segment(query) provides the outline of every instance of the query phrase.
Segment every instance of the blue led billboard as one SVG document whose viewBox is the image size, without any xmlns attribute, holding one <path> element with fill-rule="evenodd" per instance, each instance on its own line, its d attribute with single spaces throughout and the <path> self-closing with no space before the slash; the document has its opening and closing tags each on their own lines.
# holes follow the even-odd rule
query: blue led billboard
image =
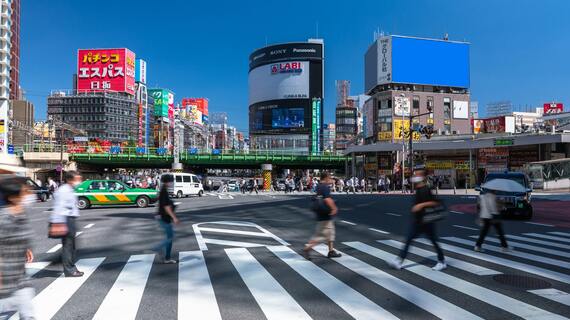
<svg viewBox="0 0 570 320">
<path fill-rule="evenodd" d="M 278 108 L 272 110 L 272 128 L 300 128 L 304 127 L 304 108 Z"/>
<path fill-rule="evenodd" d="M 469 43 L 412 38 L 392 36 L 391 41 L 392 78 L 391 82 L 398 83 L 417 84 L 469 88 L 470 81 L 469 62 Z"/>
</svg>

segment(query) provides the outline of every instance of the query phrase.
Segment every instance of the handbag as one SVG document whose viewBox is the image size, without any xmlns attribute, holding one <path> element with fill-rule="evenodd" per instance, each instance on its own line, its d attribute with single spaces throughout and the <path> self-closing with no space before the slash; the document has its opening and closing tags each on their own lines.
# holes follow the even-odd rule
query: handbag
<svg viewBox="0 0 570 320">
<path fill-rule="evenodd" d="M 66 237 L 68 233 L 68 228 L 66 223 L 49 223 L 48 228 L 48 238 L 55 239 L 60 239 Z"/>
<path fill-rule="evenodd" d="M 445 205 L 441 204 L 437 206 L 424 209 L 424 215 L 422 221 L 424 223 L 433 223 L 442 220 L 446 218 L 448 214 L 448 211 Z"/>
<path fill-rule="evenodd" d="M 324 199 L 322 196 L 314 196 L 312 202 L 311 207 L 312 211 L 316 213 L 317 215 L 324 214 L 328 214 L 330 210 L 330 208 L 325 204 Z"/>
</svg>

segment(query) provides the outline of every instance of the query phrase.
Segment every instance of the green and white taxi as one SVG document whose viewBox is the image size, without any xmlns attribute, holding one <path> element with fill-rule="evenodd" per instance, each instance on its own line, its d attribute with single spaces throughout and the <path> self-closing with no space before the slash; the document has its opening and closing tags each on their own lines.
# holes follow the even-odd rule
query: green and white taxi
<svg viewBox="0 0 570 320">
<path fill-rule="evenodd" d="M 87 209 L 94 205 L 131 205 L 135 204 L 139 207 L 143 208 L 158 200 L 158 192 L 153 189 L 131 188 L 122 182 L 114 180 L 86 180 L 75 188 L 75 193 L 78 197 L 77 206 L 80 209 Z"/>
</svg>

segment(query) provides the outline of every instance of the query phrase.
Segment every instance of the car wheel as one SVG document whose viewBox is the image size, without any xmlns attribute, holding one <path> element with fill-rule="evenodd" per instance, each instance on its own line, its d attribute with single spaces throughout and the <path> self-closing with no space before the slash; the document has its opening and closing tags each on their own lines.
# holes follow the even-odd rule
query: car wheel
<svg viewBox="0 0 570 320">
<path fill-rule="evenodd" d="M 144 208 L 148 206 L 149 202 L 149 201 L 148 197 L 144 196 L 141 196 L 137 198 L 136 203 L 139 208 Z"/>
<path fill-rule="evenodd" d="M 198 196 L 201 197 L 203 196 L 203 191 L 201 190 L 198 192 Z"/>
<path fill-rule="evenodd" d="M 43 193 L 41 193 L 39 198 L 41 202 L 43 202 L 47 201 L 47 194 Z"/>
<path fill-rule="evenodd" d="M 90 208 L 91 205 L 89 200 L 87 198 L 83 197 L 79 197 L 78 202 L 77 200 L 77 205 L 78 209 L 82 210 Z"/>
<path fill-rule="evenodd" d="M 183 196 L 183 192 L 180 190 L 179 190 L 176 195 L 178 199 L 179 198 L 182 198 Z"/>
</svg>

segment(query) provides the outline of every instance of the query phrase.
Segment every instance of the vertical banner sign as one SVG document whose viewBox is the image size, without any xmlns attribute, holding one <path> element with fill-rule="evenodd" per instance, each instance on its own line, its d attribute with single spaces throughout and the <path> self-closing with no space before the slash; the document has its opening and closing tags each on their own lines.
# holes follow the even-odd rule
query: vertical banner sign
<svg viewBox="0 0 570 320">
<path fill-rule="evenodd" d="M 145 115 L 143 111 L 143 104 L 139 102 L 138 109 L 138 146 L 142 146 L 143 144 L 143 118 Z"/>
<path fill-rule="evenodd" d="M 316 108 L 317 110 L 317 103 L 316 99 L 312 99 L 312 120 L 311 141 L 311 149 L 312 153 L 316 153 L 316 146 L 317 126 L 318 126 L 317 113 Z"/>
<path fill-rule="evenodd" d="M 316 147 L 316 152 L 318 153 L 321 149 L 321 134 L 322 129 L 321 112 L 321 98 L 317 99 L 316 115 L 317 123 L 317 128 Z"/>
</svg>

